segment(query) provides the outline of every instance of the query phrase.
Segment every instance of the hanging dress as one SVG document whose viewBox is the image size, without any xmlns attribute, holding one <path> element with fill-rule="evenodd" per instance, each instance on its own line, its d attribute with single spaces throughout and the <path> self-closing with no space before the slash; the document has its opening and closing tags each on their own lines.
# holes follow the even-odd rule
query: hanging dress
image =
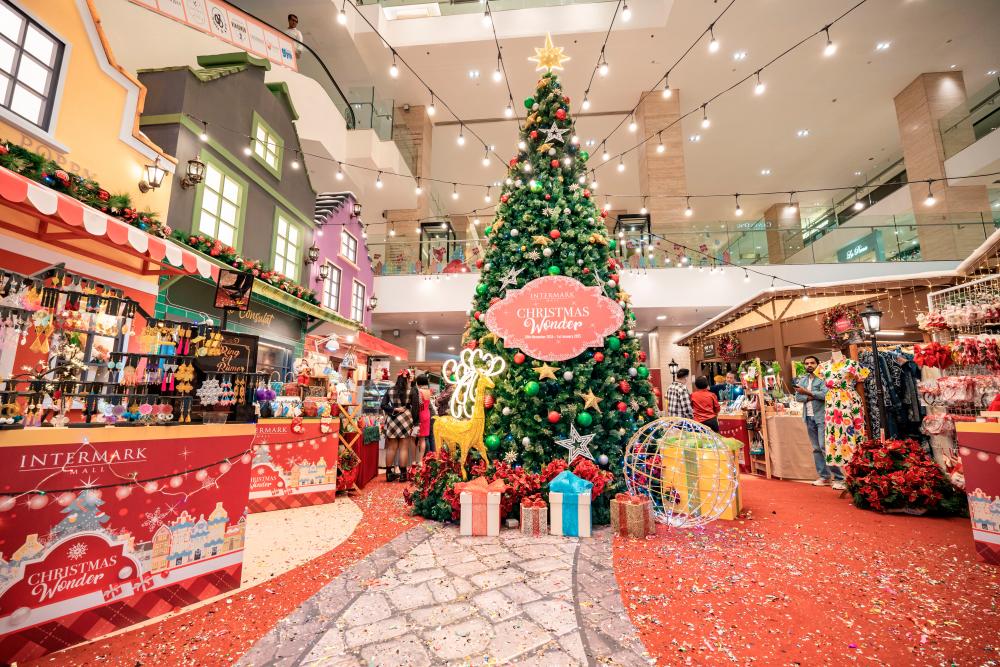
<svg viewBox="0 0 1000 667">
<path fill-rule="evenodd" d="M 823 380 L 828 388 L 825 404 L 825 432 L 826 460 L 828 464 L 841 466 L 849 462 L 857 445 L 864 437 L 864 420 L 861 409 L 862 405 L 861 397 L 856 390 L 856 384 L 867 377 L 869 370 L 852 360 L 846 358 L 836 362 L 826 361 L 817 368 L 815 375 Z"/>
</svg>

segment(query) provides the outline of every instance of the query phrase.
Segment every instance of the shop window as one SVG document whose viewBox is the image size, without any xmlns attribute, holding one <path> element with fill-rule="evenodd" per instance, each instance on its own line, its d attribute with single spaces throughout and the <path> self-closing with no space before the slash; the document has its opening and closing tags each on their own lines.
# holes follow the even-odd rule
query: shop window
<svg viewBox="0 0 1000 667">
<path fill-rule="evenodd" d="M 237 247 L 239 232 L 244 213 L 247 188 L 246 183 L 220 164 L 210 161 L 203 153 L 202 157 L 206 164 L 204 180 L 199 187 L 195 212 L 196 218 L 195 227 L 198 233 L 207 235 L 233 247 Z"/>
<path fill-rule="evenodd" d="M 0 0 L 0 107 L 44 131 L 48 131 L 52 124 L 53 110 L 61 75 L 65 45 L 50 32 L 20 9 L 5 0 Z"/>
<path fill-rule="evenodd" d="M 341 232 L 341 256 L 342 256 L 353 264 L 357 264 L 358 242 L 357 238 L 350 234 L 345 230 Z"/>
<path fill-rule="evenodd" d="M 339 311 L 341 282 L 342 274 L 341 270 L 328 261 L 327 263 L 328 277 L 323 281 L 322 300 L 323 306 L 335 311 Z"/>
<path fill-rule="evenodd" d="M 361 323 L 365 310 L 365 287 L 361 282 L 353 281 L 351 309 L 351 319 Z"/>
<path fill-rule="evenodd" d="M 253 116 L 252 137 L 252 156 L 276 177 L 280 179 L 282 167 L 283 139 L 255 112 Z"/>
<path fill-rule="evenodd" d="M 299 226 L 287 219 L 282 213 L 276 213 L 274 253 L 273 263 L 274 269 L 295 282 L 299 279 L 300 268 L 302 260 L 303 240 L 303 234 Z"/>
</svg>

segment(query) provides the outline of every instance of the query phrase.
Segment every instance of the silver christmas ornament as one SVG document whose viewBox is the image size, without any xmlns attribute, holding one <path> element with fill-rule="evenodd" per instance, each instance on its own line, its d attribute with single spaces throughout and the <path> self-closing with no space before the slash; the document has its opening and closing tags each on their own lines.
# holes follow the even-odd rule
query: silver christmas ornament
<svg viewBox="0 0 1000 667">
<path fill-rule="evenodd" d="M 572 371 L 566 371 L 563 373 L 563 377 L 565 381 L 569 381 L 573 380 L 574 375 Z"/>
</svg>

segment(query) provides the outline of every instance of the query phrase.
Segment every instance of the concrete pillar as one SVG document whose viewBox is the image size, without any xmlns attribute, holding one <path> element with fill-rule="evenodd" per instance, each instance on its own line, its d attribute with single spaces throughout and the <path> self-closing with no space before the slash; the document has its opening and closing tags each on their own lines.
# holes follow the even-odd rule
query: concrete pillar
<svg viewBox="0 0 1000 667">
<path fill-rule="evenodd" d="M 675 341 L 688 331 L 690 327 L 680 327 L 660 326 L 648 334 L 649 344 L 648 362 L 650 368 L 660 368 L 661 390 L 664 396 L 671 381 L 669 365 L 672 360 L 678 364 L 678 368 L 691 368 L 691 356 L 689 347 L 677 345 Z"/>
<path fill-rule="evenodd" d="M 410 166 L 416 180 L 431 174 L 432 141 L 433 127 L 424 105 L 408 106 L 408 109 L 396 106 L 393 121 L 393 139 Z M 413 221 L 429 217 L 430 211 L 429 184 L 421 184 L 424 192 L 417 197 L 416 209 L 393 209 L 385 212 L 386 221 L 409 221 L 396 225 L 397 236 L 417 237 Z"/>
<path fill-rule="evenodd" d="M 415 353 L 413 359 L 416 362 L 422 362 L 426 361 L 426 336 L 423 334 L 417 334 L 415 338 Z"/>
<path fill-rule="evenodd" d="M 689 221 L 684 215 L 686 204 L 683 198 L 660 199 L 656 196 L 686 194 L 687 190 L 684 155 L 684 143 L 681 122 L 676 123 L 660 135 L 666 151 L 659 153 L 657 149 L 660 142 L 655 138 L 638 149 L 640 191 L 651 196 L 647 205 L 654 228 L 689 226 Z M 637 136 L 646 137 L 680 118 L 680 92 L 674 88 L 670 99 L 664 99 L 660 91 L 653 91 L 646 95 L 636 111 Z"/>
<path fill-rule="evenodd" d="M 801 225 L 800 212 L 798 207 L 788 211 L 787 203 L 777 203 L 770 206 L 764 213 L 766 228 L 765 234 L 766 238 L 769 264 L 779 264 L 784 262 L 785 258 L 792 255 L 803 247 L 801 232 Z"/>
<path fill-rule="evenodd" d="M 962 71 L 922 73 L 894 98 L 897 120 L 908 180 L 945 177 L 943 144 L 938 121 L 967 101 Z M 934 183 L 933 190 L 936 202 L 933 208 L 924 204 L 929 190 L 927 184 L 911 184 L 909 188 L 923 259 L 963 259 L 985 239 L 981 220 L 991 215 L 986 185 L 949 186 L 946 182 Z"/>
</svg>

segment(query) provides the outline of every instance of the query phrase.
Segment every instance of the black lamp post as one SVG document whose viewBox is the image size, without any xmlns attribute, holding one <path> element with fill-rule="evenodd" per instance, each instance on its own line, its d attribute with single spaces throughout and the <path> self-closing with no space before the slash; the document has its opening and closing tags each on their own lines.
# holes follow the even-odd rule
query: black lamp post
<svg viewBox="0 0 1000 667">
<path fill-rule="evenodd" d="M 671 359 L 670 363 L 668 364 L 668 368 L 671 374 L 672 378 L 672 382 L 676 380 L 676 376 L 677 370 L 679 365 L 677 364 L 675 360 Z"/>
<path fill-rule="evenodd" d="M 878 406 L 880 421 L 879 438 L 884 437 L 884 431 L 886 427 L 886 415 L 884 401 L 884 393 L 879 368 L 877 344 L 877 335 L 880 329 L 882 312 L 875 309 L 872 304 L 868 304 L 865 310 L 860 313 L 864 331 L 870 338 L 873 357 L 873 370 L 875 377 L 876 401 Z"/>
</svg>

